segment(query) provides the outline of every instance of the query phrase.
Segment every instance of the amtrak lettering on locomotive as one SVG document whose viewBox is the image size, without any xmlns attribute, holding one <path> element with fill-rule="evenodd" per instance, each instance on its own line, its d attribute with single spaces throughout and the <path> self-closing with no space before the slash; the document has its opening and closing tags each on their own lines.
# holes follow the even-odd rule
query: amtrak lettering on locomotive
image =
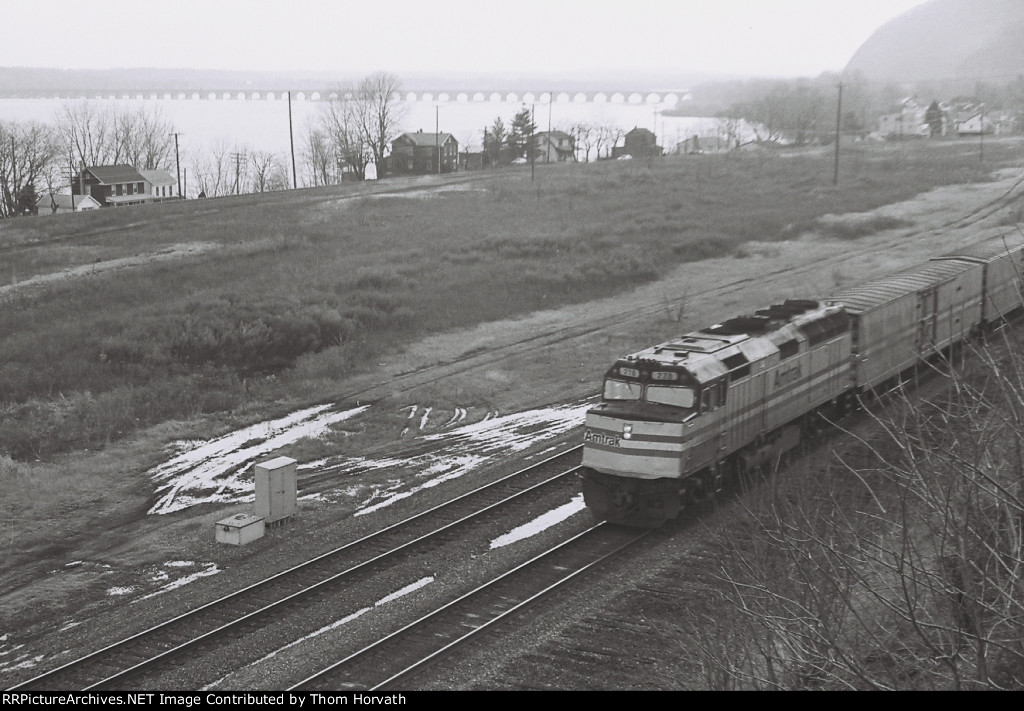
<svg viewBox="0 0 1024 711">
<path fill-rule="evenodd" d="M 601 403 L 586 414 L 583 457 L 583 492 L 587 506 L 603 519 L 653 526 L 676 516 L 688 502 L 715 494 L 726 477 L 771 462 L 800 443 L 803 425 L 818 411 L 837 417 L 857 396 L 884 385 L 912 367 L 1020 308 L 1020 276 L 1024 269 L 1024 248 L 999 238 L 931 260 L 920 266 L 848 289 L 826 301 L 792 300 L 697 331 L 619 359 L 605 374 Z"/>
</svg>

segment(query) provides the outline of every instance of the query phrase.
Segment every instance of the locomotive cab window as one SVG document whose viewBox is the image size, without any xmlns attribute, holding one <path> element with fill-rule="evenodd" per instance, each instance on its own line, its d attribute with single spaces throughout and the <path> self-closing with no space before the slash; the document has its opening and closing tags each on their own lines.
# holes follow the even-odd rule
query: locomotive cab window
<svg viewBox="0 0 1024 711">
<path fill-rule="evenodd" d="M 637 382 L 629 382 L 611 379 L 610 378 L 605 380 L 603 396 L 607 400 L 620 400 L 635 401 L 640 400 L 642 393 L 642 385 Z"/>
<path fill-rule="evenodd" d="M 718 397 L 717 388 L 713 386 L 708 386 L 702 392 L 701 399 L 702 403 L 701 412 L 707 412 L 716 408 L 718 404 Z"/>
<path fill-rule="evenodd" d="M 688 409 L 695 409 L 696 405 L 696 394 L 693 388 L 689 387 L 671 386 L 662 386 L 650 385 L 647 389 L 646 400 L 651 403 L 662 404 Z"/>
</svg>

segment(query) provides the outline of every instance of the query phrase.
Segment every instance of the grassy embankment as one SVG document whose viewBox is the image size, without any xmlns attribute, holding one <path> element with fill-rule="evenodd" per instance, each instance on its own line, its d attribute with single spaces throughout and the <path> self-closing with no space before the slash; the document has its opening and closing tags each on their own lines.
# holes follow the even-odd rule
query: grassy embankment
<svg viewBox="0 0 1024 711">
<path fill-rule="evenodd" d="M 973 144 L 946 143 L 852 147 L 844 153 L 841 186 L 832 188 L 832 154 L 708 156 L 570 166 L 540 166 L 532 183 L 529 168 L 487 175 L 469 189 L 424 196 L 342 198 L 354 189 L 347 187 L 13 221 L 0 225 L 0 276 L 6 285 L 67 267 L 156 252 L 182 242 L 208 245 L 203 253 L 61 281 L 43 289 L 19 288 L 0 293 L 0 458 L 40 459 L 79 448 L 97 449 L 141 427 L 168 420 L 290 398 L 322 398 L 330 394 L 332 380 L 376 361 L 379 354 L 425 334 L 602 296 L 654 279 L 680 263 L 742 252 L 744 242 L 793 238 L 824 214 L 864 211 L 940 185 L 982 180 L 1003 161 L 1020 159 L 1017 144 L 992 144 L 982 165 Z M 883 219 L 834 236 L 850 238 L 894 226 Z M 374 189 L 399 187 L 398 181 Z"/>
</svg>

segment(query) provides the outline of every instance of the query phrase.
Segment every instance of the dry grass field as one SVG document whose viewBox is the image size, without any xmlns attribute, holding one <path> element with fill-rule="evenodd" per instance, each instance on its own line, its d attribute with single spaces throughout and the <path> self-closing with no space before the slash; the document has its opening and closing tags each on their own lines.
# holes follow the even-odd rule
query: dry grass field
<svg viewBox="0 0 1024 711">
<path fill-rule="evenodd" d="M 967 238 L 946 229 L 1006 193 L 1024 161 L 1021 141 L 990 142 L 981 163 L 974 144 L 951 142 L 853 146 L 844 151 L 840 184 L 832 186 L 832 152 L 760 153 L 553 166 L 519 169 L 162 205 L 0 223 L 0 472 L 7 496 L 0 503 L 1 575 L 16 583 L 19 595 L 0 595 L 2 617 L 22 616 L 25 631 L 45 624 L 33 605 L 57 604 L 63 612 L 93 609 L 84 589 L 55 592 L 38 582 L 46 571 L 73 561 L 116 556 L 128 565 L 187 554 L 184 541 L 221 514 L 209 507 L 158 522 L 146 516 L 155 494 L 141 473 L 158 461 L 168 440 L 209 436 L 316 403 L 388 396 L 391 376 L 421 373 L 432 397 L 452 392 L 442 367 L 492 350 L 506 356 L 458 382 L 460 402 L 486 403 L 504 411 L 595 393 L 603 370 L 614 356 L 682 330 L 787 296 L 820 296 L 839 286 L 919 261 Z M 611 312 L 628 312 L 632 304 L 649 306 L 648 314 L 606 330 L 583 329 L 587 339 L 533 349 L 538 334 L 567 333 Z M 398 446 L 372 432 L 362 439 L 340 436 L 298 444 L 303 460 L 352 448 Z M 989 227 L 1019 223 L 1019 202 L 990 219 Z"/>
</svg>

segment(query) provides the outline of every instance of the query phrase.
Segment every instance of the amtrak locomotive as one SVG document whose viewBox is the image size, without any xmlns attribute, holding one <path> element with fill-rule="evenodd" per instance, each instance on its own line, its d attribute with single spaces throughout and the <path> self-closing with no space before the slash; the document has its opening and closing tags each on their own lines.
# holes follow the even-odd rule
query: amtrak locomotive
<svg viewBox="0 0 1024 711">
<path fill-rule="evenodd" d="M 792 300 L 720 323 L 621 358 L 605 374 L 602 402 L 587 413 L 583 449 L 583 493 L 587 506 L 603 519 L 638 525 L 657 525 L 676 516 L 689 502 L 714 495 L 728 478 L 773 461 L 799 445 L 808 427 L 822 420 L 815 415 L 839 416 L 863 395 L 884 387 L 921 361 L 934 356 L 1021 308 L 1021 275 L 1024 271 L 1024 244 L 1010 245 L 1001 237 L 929 261 L 917 267 L 853 287 L 824 301 Z"/>
</svg>

